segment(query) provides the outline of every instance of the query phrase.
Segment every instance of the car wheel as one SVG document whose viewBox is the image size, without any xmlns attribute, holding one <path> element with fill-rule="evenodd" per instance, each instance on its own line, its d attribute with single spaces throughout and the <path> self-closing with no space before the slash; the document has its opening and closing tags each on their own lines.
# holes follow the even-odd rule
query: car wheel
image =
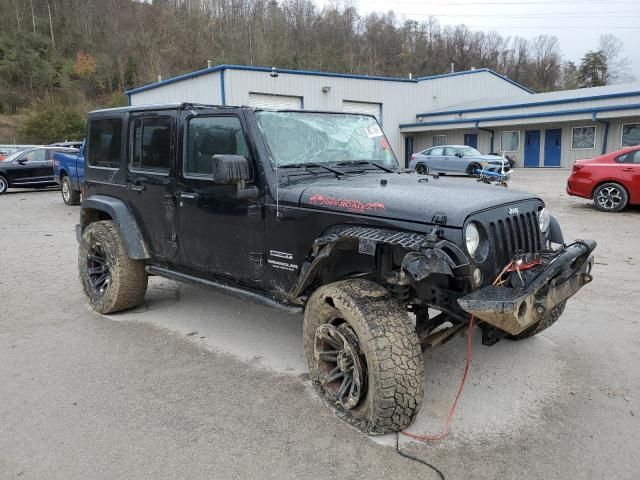
<svg viewBox="0 0 640 480">
<path fill-rule="evenodd" d="M 429 169 L 427 165 L 422 163 L 421 163 L 417 165 L 415 169 L 416 173 L 420 174 L 421 175 L 426 175 L 429 173 Z"/>
<path fill-rule="evenodd" d="M 305 309 L 303 328 L 305 354 L 314 387 L 325 402 L 339 417 L 367 434 L 384 434 L 402 430 L 411 424 L 420 408 L 423 397 L 424 372 L 423 359 L 418 338 L 406 311 L 385 289 L 371 281 L 358 279 L 341 281 L 321 287 L 312 295 Z"/>
<path fill-rule="evenodd" d="M 4 177 L 0 175 L 0 195 L 4 194 L 7 191 L 8 187 L 8 182 Z"/>
<path fill-rule="evenodd" d="M 80 192 L 72 188 L 70 180 L 68 176 L 63 176 L 61 183 L 61 192 L 64 203 L 68 205 L 80 205 Z"/>
<path fill-rule="evenodd" d="M 143 260 L 133 260 L 128 256 L 119 233 L 112 221 L 98 221 L 87 226 L 82 235 L 79 248 L 78 265 L 80 277 L 84 292 L 92 309 L 96 312 L 106 314 L 134 307 L 142 303 L 147 289 L 148 277 Z"/>
<path fill-rule="evenodd" d="M 566 301 L 563 301 L 547 312 L 543 318 L 517 335 L 510 335 L 506 337 L 512 340 L 521 340 L 532 337 L 552 326 L 560 317 L 564 311 L 566 305 Z"/>
<path fill-rule="evenodd" d="M 621 211 L 627 206 L 628 200 L 628 193 L 624 187 L 616 183 L 605 183 L 597 188 L 594 193 L 593 198 L 595 206 L 599 211 L 616 212 Z"/>
<path fill-rule="evenodd" d="M 466 170 L 467 175 L 470 176 L 476 176 L 476 170 L 481 169 L 481 166 L 477 163 L 473 162 L 469 164 Z"/>
</svg>

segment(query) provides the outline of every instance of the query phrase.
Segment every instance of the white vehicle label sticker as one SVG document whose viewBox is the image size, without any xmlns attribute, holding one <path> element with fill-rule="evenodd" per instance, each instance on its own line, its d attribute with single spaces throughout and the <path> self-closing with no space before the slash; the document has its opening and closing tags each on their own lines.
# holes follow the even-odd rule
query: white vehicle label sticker
<svg viewBox="0 0 640 480">
<path fill-rule="evenodd" d="M 269 265 L 270 265 L 274 268 L 290 271 L 295 271 L 299 267 L 295 264 L 283 262 L 276 260 L 274 260 L 270 258 L 268 261 Z"/>
<path fill-rule="evenodd" d="M 270 250 L 269 255 L 273 257 L 281 258 L 289 260 L 293 260 L 293 256 L 291 253 L 273 250 Z"/>
<path fill-rule="evenodd" d="M 369 139 L 370 138 L 374 138 L 378 137 L 383 136 L 383 133 L 379 125 L 371 125 L 369 126 L 365 126 L 364 128 L 365 132 Z"/>
</svg>

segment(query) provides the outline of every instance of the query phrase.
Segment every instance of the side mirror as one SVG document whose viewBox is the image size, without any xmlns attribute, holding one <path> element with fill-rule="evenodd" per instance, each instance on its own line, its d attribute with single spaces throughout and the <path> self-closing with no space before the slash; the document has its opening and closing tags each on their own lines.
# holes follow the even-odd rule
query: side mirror
<svg viewBox="0 0 640 480">
<path fill-rule="evenodd" d="M 456 157 L 461 158 L 463 157 L 463 154 L 459 152 L 458 151 L 455 155 Z"/>
<path fill-rule="evenodd" d="M 18 159 L 17 162 L 18 163 L 21 165 L 23 165 L 29 161 L 25 158 L 20 158 L 22 159 Z"/>
<path fill-rule="evenodd" d="M 226 184 L 224 185 L 238 184 L 240 188 L 244 188 L 244 183 L 250 179 L 250 172 L 249 163 L 246 157 L 239 155 L 214 155 L 212 165 L 213 181 L 217 184 Z"/>
</svg>

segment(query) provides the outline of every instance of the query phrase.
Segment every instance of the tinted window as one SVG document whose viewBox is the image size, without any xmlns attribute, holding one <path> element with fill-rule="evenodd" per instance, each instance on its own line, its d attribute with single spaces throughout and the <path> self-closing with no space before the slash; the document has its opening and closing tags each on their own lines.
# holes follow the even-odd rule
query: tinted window
<svg viewBox="0 0 640 480">
<path fill-rule="evenodd" d="M 131 132 L 131 166 L 136 169 L 147 169 L 159 171 L 168 172 L 170 167 L 171 149 L 171 136 L 172 118 L 139 118 L 134 120 Z"/>
<path fill-rule="evenodd" d="M 429 151 L 428 155 L 433 156 L 442 156 L 443 154 L 443 148 L 434 148 Z"/>
<path fill-rule="evenodd" d="M 44 149 L 40 149 L 38 150 L 34 150 L 28 153 L 21 157 L 20 156 L 20 160 L 26 160 L 29 162 L 35 162 L 44 161 L 46 153 Z"/>
<path fill-rule="evenodd" d="M 219 117 L 206 117 L 194 118 L 189 121 L 188 132 L 187 157 L 185 168 L 185 174 L 201 174 L 208 175 L 212 174 L 212 159 L 214 155 L 230 154 L 248 156 L 248 150 L 242 130 L 241 124 L 238 118 L 234 116 L 223 116 Z"/>
<path fill-rule="evenodd" d="M 88 152 L 87 155 L 88 163 L 92 166 L 115 168 L 119 168 L 121 157 L 121 146 L 122 118 L 113 119 L 95 120 L 91 122 L 89 130 Z"/>
</svg>

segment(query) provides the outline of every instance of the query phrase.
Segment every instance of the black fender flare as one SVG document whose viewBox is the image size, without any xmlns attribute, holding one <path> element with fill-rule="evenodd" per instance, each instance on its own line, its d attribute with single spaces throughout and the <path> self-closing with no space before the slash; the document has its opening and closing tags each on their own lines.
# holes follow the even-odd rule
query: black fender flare
<svg viewBox="0 0 640 480">
<path fill-rule="evenodd" d="M 564 237 L 559 223 L 555 217 L 551 215 L 550 222 L 548 232 L 548 239 L 553 243 L 564 244 Z"/>
<path fill-rule="evenodd" d="M 84 221 L 85 217 L 83 213 L 90 209 L 101 211 L 109 215 L 113 221 L 120 234 L 129 257 L 133 259 L 146 259 L 150 258 L 149 251 L 145 243 L 135 219 L 125 203 L 119 199 L 105 195 L 94 195 L 82 201 L 81 214 L 81 225 L 79 225 L 78 236 L 81 236 L 82 232 L 88 223 Z"/>
</svg>

